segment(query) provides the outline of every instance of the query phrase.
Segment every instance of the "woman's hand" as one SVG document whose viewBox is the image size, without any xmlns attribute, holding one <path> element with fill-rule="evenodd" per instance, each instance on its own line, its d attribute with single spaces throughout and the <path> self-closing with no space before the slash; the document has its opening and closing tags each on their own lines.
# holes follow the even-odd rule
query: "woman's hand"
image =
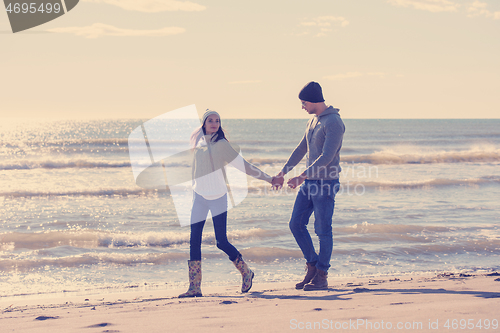
<svg viewBox="0 0 500 333">
<path fill-rule="evenodd" d="M 279 173 L 279 174 L 273 177 L 271 182 L 272 188 L 272 189 L 277 190 L 281 189 L 284 183 L 284 175 L 281 173 Z"/>
</svg>

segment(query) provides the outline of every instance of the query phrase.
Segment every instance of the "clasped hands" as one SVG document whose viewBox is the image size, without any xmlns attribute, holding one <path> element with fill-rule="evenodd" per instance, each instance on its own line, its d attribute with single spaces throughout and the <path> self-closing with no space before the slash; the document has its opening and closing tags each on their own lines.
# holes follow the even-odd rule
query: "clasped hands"
<svg viewBox="0 0 500 333">
<path fill-rule="evenodd" d="M 271 186 L 272 184 L 272 189 L 277 190 L 281 189 L 283 187 L 284 181 L 284 174 L 280 172 L 280 173 L 273 177 L 272 179 Z M 291 178 L 287 181 L 287 185 L 291 188 L 294 189 L 298 186 L 302 184 L 306 178 L 306 176 L 301 174 L 299 176 Z"/>
</svg>

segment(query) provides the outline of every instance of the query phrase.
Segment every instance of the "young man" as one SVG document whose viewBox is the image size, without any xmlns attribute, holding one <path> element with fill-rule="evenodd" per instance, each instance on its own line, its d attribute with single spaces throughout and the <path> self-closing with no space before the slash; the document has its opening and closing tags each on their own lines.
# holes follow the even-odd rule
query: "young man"
<svg viewBox="0 0 500 333">
<path fill-rule="evenodd" d="M 296 284 L 296 289 L 313 290 L 328 289 L 327 275 L 333 246 L 332 219 L 334 210 L 335 196 L 339 188 L 340 159 L 339 155 L 345 130 L 345 126 L 339 115 L 339 110 L 325 104 L 321 87 L 317 82 L 310 82 L 299 92 L 299 98 L 302 103 L 302 109 L 315 116 L 308 122 L 304 136 L 287 161 L 279 174 L 275 176 L 272 183 L 275 188 L 280 188 L 283 184 L 285 175 L 297 165 L 307 153 L 307 159 L 306 170 L 299 175 L 288 180 L 287 185 L 292 188 L 301 185 L 296 198 L 289 225 L 292 233 L 306 260 L 307 272 L 303 281 Z M 320 253 L 316 253 L 311 237 L 307 229 L 310 216 L 314 212 L 314 226 L 315 232 L 319 239 Z"/>
</svg>

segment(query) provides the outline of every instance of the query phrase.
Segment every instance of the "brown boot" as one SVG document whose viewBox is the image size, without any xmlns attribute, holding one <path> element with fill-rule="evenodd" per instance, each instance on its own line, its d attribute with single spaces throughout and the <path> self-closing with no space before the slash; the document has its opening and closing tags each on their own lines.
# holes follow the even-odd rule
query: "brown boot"
<svg viewBox="0 0 500 333">
<path fill-rule="evenodd" d="M 317 268 L 317 272 L 313 279 L 312 279 L 310 283 L 305 285 L 303 290 L 307 291 L 316 290 L 323 290 L 328 289 L 328 285 L 327 278 L 328 273 Z"/>
<path fill-rule="evenodd" d="M 316 267 L 309 263 L 306 263 L 306 270 L 307 272 L 305 277 L 303 281 L 296 284 L 295 287 L 297 289 L 303 289 L 305 285 L 309 283 L 313 278 L 316 274 L 317 269 L 316 268 Z"/>
</svg>

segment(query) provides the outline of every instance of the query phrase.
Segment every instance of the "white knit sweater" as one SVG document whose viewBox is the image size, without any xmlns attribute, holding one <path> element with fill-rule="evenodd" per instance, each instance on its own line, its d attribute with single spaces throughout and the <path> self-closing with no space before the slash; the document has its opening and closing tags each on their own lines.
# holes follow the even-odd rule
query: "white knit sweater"
<svg viewBox="0 0 500 333">
<path fill-rule="evenodd" d="M 195 192 L 201 195 L 205 198 L 211 200 L 217 199 L 227 193 L 227 187 L 222 168 L 226 167 L 229 163 L 241 171 L 257 179 L 271 183 L 272 177 L 247 161 L 235 150 L 227 140 L 223 139 L 216 142 L 209 142 L 207 146 L 206 139 L 210 140 L 210 136 L 205 136 L 200 142 L 195 149 L 193 167 L 193 188 Z"/>
</svg>

